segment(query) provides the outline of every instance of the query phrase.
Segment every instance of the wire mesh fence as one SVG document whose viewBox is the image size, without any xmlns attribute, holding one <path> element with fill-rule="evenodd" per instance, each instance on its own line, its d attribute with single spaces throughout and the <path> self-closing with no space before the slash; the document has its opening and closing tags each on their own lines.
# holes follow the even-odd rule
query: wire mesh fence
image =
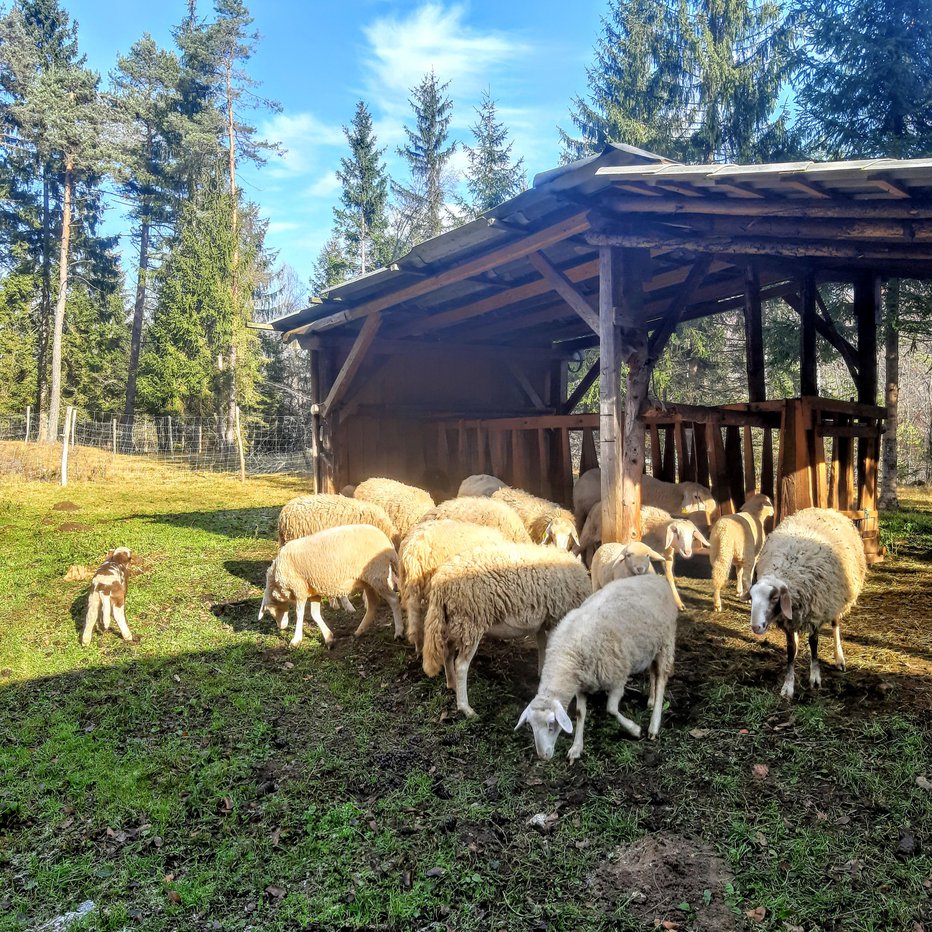
<svg viewBox="0 0 932 932">
<path fill-rule="evenodd" d="M 313 474 L 310 424 L 298 416 L 283 416 L 260 419 L 243 414 L 238 432 L 218 417 L 190 417 L 186 418 L 138 416 L 130 423 L 120 417 L 73 413 L 70 425 L 64 414 L 54 443 L 44 441 L 44 432 L 30 414 L 0 416 L 0 473 L 31 479 L 60 480 L 64 460 L 69 479 L 91 479 L 159 467 L 175 467 L 199 472 L 240 473 L 240 448 L 242 444 L 242 465 L 247 475 L 288 474 Z M 67 457 L 61 457 L 66 436 L 68 445 Z"/>
</svg>

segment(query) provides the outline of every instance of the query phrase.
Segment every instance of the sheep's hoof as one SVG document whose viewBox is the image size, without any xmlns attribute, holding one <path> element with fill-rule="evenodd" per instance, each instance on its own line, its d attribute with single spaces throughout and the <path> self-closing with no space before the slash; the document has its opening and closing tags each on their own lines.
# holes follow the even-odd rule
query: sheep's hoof
<svg viewBox="0 0 932 932">
<path fill-rule="evenodd" d="M 819 673 L 817 673 L 810 676 L 810 687 L 813 689 L 821 689 L 821 677 Z"/>
<path fill-rule="evenodd" d="M 467 706 L 459 709 L 464 715 L 468 719 L 473 719 L 478 718 L 478 714 L 471 707 Z"/>
<path fill-rule="evenodd" d="M 656 732 L 649 731 L 648 734 L 648 739 L 652 741 L 657 739 L 658 733 Z"/>
<path fill-rule="evenodd" d="M 836 665 L 835 663 L 837 669 L 842 672 L 846 672 L 846 664 L 843 658 L 840 662 L 836 660 Z"/>
<path fill-rule="evenodd" d="M 785 685 L 781 690 L 781 697 L 788 700 L 792 700 L 794 695 L 794 687 Z"/>
<path fill-rule="evenodd" d="M 81 646 L 84 647 L 90 646 L 89 645 L 91 641 L 91 638 L 89 637 L 86 638 L 82 637 L 80 641 Z"/>
<path fill-rule="evenodd" d="M 289 642 L 289 646 L 292 648 L 297 648 L 300 644 L 302 639 L 294 639 L 294 638 Z"/>
<path fill-rule="evenodd" d="M 287 621 L 283 621 L 278 623 L 279 630 L 283 631 L 287 629 L 288 623 Z"/>
<path fill-rule="evenodd" d="M 721 604 L 716 604 L 718 605 L 714 605 L 713 610 L 714 612 L 721 613 L 723 609 L 722 608 Z"/>
</svg>

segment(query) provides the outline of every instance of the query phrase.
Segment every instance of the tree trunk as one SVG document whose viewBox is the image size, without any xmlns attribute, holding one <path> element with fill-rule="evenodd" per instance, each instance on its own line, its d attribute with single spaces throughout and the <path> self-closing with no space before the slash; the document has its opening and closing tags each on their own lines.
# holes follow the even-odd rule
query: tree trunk
<svg viewBox="0 0 932 932">
<path fill-rule="evenodd" d="M 51 317 L 51 243 L 48 166 L 43 164 L 42 259 L 42 282 L 37 331 L 38 340 L 37 353 L 37 374 L 36 397 L 37 424 L 41 425 L 48 412 L 48 382 L 47 377 L 49 324 Z M 40 426 L 38 436 L 42 436 L 43 431 Z"/>
<path fill-rule="evenodd" d="M 54 313 L 49 416 L 46 437 L 48 443 L 56 440 L 61 398 L 62 342 L 69 273 L 68 267 L 71 230 L 71 219 L 74 157 L 66 154 L 63 193 L 62 227 L 59 262 L 59 289 Z"/>
<path fill-rule="evenodd" d="M 229 155 L 229 173 L 231 200 L 231 228 L 233 239 L 233 248 L 231 278 L 231 288 L 233 316 L 229 354 L 229 396 L 227 400 L 226 439 L 230 447 L 235 441 L 235 431 L 237 406 L 236 377 L 237 363 L 236 336 L 236 325 L 238 321 L 238 273 L 239 253 L 238 230 L 238 210 L 236 180 L 235 139 L 235 129 L 232 84 L 232 49 L 226 67 L 227 124 Z"/>
<path fill-rule="evenodd" d="M 886 416 L 886 431 L 882 440 L 882 468 L 879 507 L 890 509 L 898 508 L 897 484 L 898 472 L 897 449 L 899 370 L 899 328 L 900 279 L 893 279 L 888 283 L 886 296 L 885 335 L 885 357 L 886 373 L 885 394 Z"/>
<path fill-rule="evenodd" d="M 137 375 L 140 352 L 147 286 L 149 235 L 150 230 L 148 216 L 144 215 L 141 223 L 137 283 L 132 329 L 124 417 L 124 431 L 131 436 L 134 413 Z"/>
</svg>

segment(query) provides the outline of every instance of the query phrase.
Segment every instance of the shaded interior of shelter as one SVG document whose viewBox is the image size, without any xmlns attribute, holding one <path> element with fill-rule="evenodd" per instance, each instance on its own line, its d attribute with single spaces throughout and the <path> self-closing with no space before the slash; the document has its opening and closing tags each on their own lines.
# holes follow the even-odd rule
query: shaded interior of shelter
<svg viewBox="0 0 932 932">
<path fill-rule="evenodd" d="M 652 352 L 679 323 L 743 308 L 747 351 L 748 396 L 721 407 L 659 406 L 640 398 L 637 419 L 644 425 L 647 470 L 665 479 L 694 479 L 712 487 L 724 514 L 741 506 L 746 488 L 757 487 L 775 496 L 779 518 L 811 503 L 859 514 L 869 553 L 876 551 L 877 461 L 885 411 L 877 405 L 877 327 L 882 279 L 891 277 L 932 278 L 932 159 L 765 165 L 681 165 L 630 147 L 610 144 L 601 154 L 536 176 L 532 188 L 468 224 L 419 245 L 396 263 L 335 287 L 304 310 L 272 325 L 311 352 L 318 489 L 334 490 L 377 474 L 428 487 L 440 498 L 452 494 L 463 477 L 482 471 L 559 501 L 568 502 L 574 473 L 613 453 L 624 396 L 608 388 L 627 352 L 644 340 Z M 801 394 L 797 399 L 765 398 L 761 306 L 768 299 L 784 299 L 800 316 Z M 858 401 L 821 398 L 816 373 L 816 340 L 826 340 L 845 361 L 857 387 Z M 835 327 L 817 291 L 823 282 L 848 283 L 859 337 L 851 344 Z M 600 360 L 571 395 L 567 390 L 567 367 L 584 349 L 600 347 Z M 575 413 L 582 395 L 595 379 L 602 372 L 600 415 Z"/>
</svg>

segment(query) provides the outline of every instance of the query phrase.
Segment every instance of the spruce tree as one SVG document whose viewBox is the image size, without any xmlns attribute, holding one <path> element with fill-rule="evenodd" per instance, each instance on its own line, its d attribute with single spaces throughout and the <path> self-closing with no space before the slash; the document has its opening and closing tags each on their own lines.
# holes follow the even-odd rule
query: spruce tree
<svg viewBox="0 0 932 932">
<path fill-rule="evenodd" d="M 359 101 L 351 125 L 342 127 L 350 149 L 350 155 L 341 159 L 337 176 L 342 185 L 341 204 L 334 212 L 337 231 L 344 241 L 347 253 L 353 257 L 354 272 L 361 275 L 385 262 L 386 211 L 388 196 L 388 180 L 382 157 L 385 149 L 378 148 L 370 113 L 364 101 Z"/>
<path fill-rule="evenodd" d="M 322 248 L 316 260 L 310 282 L 311 293 L 315 296 L 320 296 L 331 288 L 345 281 L 353 275 L 353 265 L 352 258 L 346 255 L 341 238 L 337 233 L 333 232 L 328 240 Z"/>
<path fill-rule="evenodd" d="M 409 187 L 396 185 L 395 190 L 401 202 L 403 211 L 410 215 L 414 242 L 438 235 L 443 231 L 446 199 L 451 182 L 449 175 L 449 161 L 456 149 L 456 143 L 448 141 L 452 114 L 452 99 L 446 94 L 449 82 L 441 84 L 432 69 L 412 91 L 409 100 L 415 116 L 414 130 L 405 126 L 407 144 L 398 148 L 398 154 L 404 158 L 410 168 L 411 182 Z"/>
<path fill-rule="evenodd" d="M 498 118 L 496 104 L 488 90 L 483 92 L 482 104 L 476 110 L 479 119 L 471 128 L 477 144 L 467 151 L 469 165 L 465 179 L 470 198 L 467 208 L 473 216 L 478 216 L 521 192 L 525 186 L 525 177 L 523 157 L 513 163 L 511 153 L 513 143 L 508 142 L 508 130 Z"/>
</svg>

